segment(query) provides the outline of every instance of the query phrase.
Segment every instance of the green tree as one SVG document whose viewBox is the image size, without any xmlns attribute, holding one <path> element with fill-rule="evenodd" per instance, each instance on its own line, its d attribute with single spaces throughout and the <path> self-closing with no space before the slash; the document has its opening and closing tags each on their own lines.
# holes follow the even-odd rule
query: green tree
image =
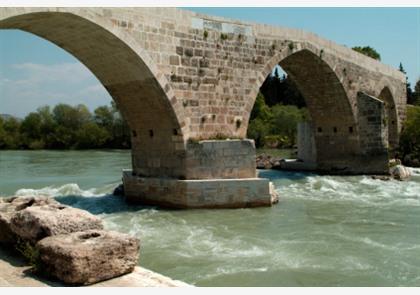
<svg viewBox="0 0 420 295">
<path fill-rule="evenodd" d="M 5 139 L 6 137 L 6 131 L 4 130 L 3 123 L 3 119 L 0 115 L 0 149 L 5 149 L 6 147 Z"/>
<path fill-rule="evenodd" d="M 32 139 L 36 139 L 40 138 L 41 134 L 41 117 L 39 113 L 31 112 L 31 113 L 27 115 L 20 125 L 20 132 L 24 134 L 26 136 Z"/>
<path fill-rule="evenodd" d="M 380 61 L 381 59 L 380 54 L 373 48 L 369 46 L 359 47 L 361 46 L 356 46 L 352 48 L 352 49 L 360 53 L 370 57 L 372 58 Z"/>
<path fill-rule="evenodd" d="M 275 135 L 281 135 L 286 137 L 284 144 L 291 146 L 295 145 L 296 141 L 297 133 L 297 124 L 305 119 L 304 112 L 302 109 L 298 109 L 296 106 L 290 105 L 275 105 L 272 109 L 272 117 L 270 121 L 270 134 Z"/>
<path fill-rule="evenodd" d="M 414 104 L 414 98 L 413 93 L 411 88 L 411 84 L 408 82 L 408 78 L 406 75 L 406 95 L 407 103 L 410 104 Z M 399 67 L 399 71 L 403 73 L 405 75 L 407 74 L 401 62 L 400 61 Z"/>
<path fill-rule="evenodd" d="M 93 122 L 88 122 L 81 126 L 81 127 L 76 133 L 76 147 L 80 149 L 95 148 L 101 148 L 109 138 L 110 136 L 109 132 L 104 128 L 99 126 Z"/>
<path fill-rule="evenodd" d="M 410 158 L 420 160 L 420 127 L 419 129 L 420 123 L 420 106 L 407 106 L 407 116 L 405 121 L 403 125 L 402 131 L 400 137 L 399 150 L 403 159 L 410 155 Z"/>
<path fill-rule="evenodd" d="M 270 132 L 270 128 L 269 124 L 260 118 L 257 118 L 251 121 L 250 122 L 248 127 L 247 136 L 249 138 L 254 139 L 255 143 L 257 147 L 260 147 L 264 146 L 265 142 L 265 137 L 268 136 Z"/>
<path fill-rule="evenodd" d="M 100 106 L 94 110 L 94 119 L 97 124 L 108 129 L 112 128 L 112 126 L 114 123 L 114 114 L 112 108 L 111 108 L 107 106 Z"/>
<path fill-rule="evenodd" d="M 20 126 L 21 143 L 24 147 L 32 149 L 39 149 L 44 148 L 45 145 L 41 137 L 41 117 L 39 113 L 31 112 L 33 113 L 28 114 L 22 122 Z"/>
<path fill-rule="evenodd" d="M 413 98 L 412 102 L 414 102 L 411 104 L 415 105 L 420 106 L 420 78 L 418 81 L 417 79 L 416 86 L 415 84 L 413 95 L 412 93 Z"/>
<path fill-rule="evenodd" d="M 270 108 L 266 104 L 264 96 L 259 92 L 257 96 L 255 101 L 254 106 L 251 112 L 250 119 L 252 120 L 256 118 L 260 118 L 264 121 L 268 120 L 271 114 Z"/>
<path fill-rule="evenodd" d="M 0 146 L 2 146 L 6 149 L 17 149 L 21 147 L 21 136 L 19 132 L 20 126 L 20 122 L 15 118 L 13 117 L 2 120 L 2 124 L 3 134 L 3 138 L 0 138 Z"/>
</svg>

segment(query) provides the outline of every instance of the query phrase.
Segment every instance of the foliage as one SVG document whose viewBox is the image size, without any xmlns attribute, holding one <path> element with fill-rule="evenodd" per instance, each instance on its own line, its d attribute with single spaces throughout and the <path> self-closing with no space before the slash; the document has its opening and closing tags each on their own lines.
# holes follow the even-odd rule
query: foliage
<svg viewBox="0 0 420 295">
<path fill-rule="evenodd" d="M 265 99 L 268 106 L 272 106 L 280 103 L 286 105 L 294 105 L 300 108 L 305 107 L 306 105 L 304 98 L 301 94 L 295 82 L 287 77 L 286 76 L 280 77 L 278 72 L 278 68 L 276 68 L 274 74 L 275 75 L 269 75 L 263 83 L 260 89 L 261 93 Z"/>
<path fill-rule="evenodd" d="M 101 106 L 95 109 L 92 115 L 85 105 L 72 106 L 65 104 L 58 104 L 52 109 L 48 106 L 44 106 L 29 114 L 21 121 L 13 117 L 7 118 L 0 118 L 0 149 L 81 149 L 104 148 L 130 148 L 130 131 L 128 126 L 118 110 L 116 105 L 112 102 L 111 107 L 107 106 Z"/>
<path fill-rule="evenodd" d="M 352 49 L 360 53 L 370 57 L 372 58 L 380 61 L 381 59 L 380 54 L 373 48 L 369 46 L 359 47 L 361 46 L 355 46 L 357 47 L 353 47 Z"/>
<path fill-rule="evenodd" d="M 291 147 L 296 144 L 297 129 L 297 125 L 300 121 L 304 121 L 308 116 L 306 108 L 299 108 L 294 105 L 290 105 L 276 104 L 271 107 L 267 105 L 263 95 L 260 92 L 257 96 L 251 115 L 248 130 L 247 137 L 254 139 L 257 147 L 262 147 L 267 146 L 271 147 L 274 145 L 280 148 Z"/>
<path fill-rule="evenodd" d="M 407 103 L 410 104 L 415 104 L 414 98 L 415 100 L 414 93 L 412 92 L 411 85 L 408 81 L 408 78 L 406 75 L 406 91 Z M 407 74 L 401 62 L 400 61 L 399 67 L 399 71 L 401 72 L 405 75 Z"/>
<path fill-rule="evenodd" d="M 414 86 L 413 98 L 411 104 L 415 105 L 420 106 L 420 78 L 416 83 L 415 88 Z"/>
<path fill-rule="evenodd" d="M 400 137 L 399 150 L 401 154 L 401 158 L 405 158 L 405 156 L 409 155 L 414 158 L 420 160 L 420 106 L 407 106 L 407 116 L 405 121 L 403 127 Z"/>
</svg>

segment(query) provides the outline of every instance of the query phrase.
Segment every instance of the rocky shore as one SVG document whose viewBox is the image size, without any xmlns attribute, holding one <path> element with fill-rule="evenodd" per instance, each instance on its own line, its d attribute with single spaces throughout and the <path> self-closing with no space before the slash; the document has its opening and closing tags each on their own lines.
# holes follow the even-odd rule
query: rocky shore
<svg viewBox="0 0 420 295">
<path fill-rule="evenodd" d="M 56 280 L 68 285 L 88 285 L 111 279 L 134 271 L 138 263 L 140 246 L 140 241 L 130 235 L 104 230 L 102 220 L 86 211 L 64 205 L 49 197 L 13 197 L 9 198 L 0 198 L 0 246 L 4 249 L 12 249 L 26 259 L 33 272 L 43 277 Z"/>
<path fill-rule="evenodd" d="M 398 159 L 391 159 L 389 162 L 389 175 L 372 175 L 371 177 L 374 179 L 385 180 L 389 180 L 393 179 L 402 181 L 410 179 L 411 175 L 410 169 L 402 164 L 402 161 Z M 285 170 L 290 170 L 287 164 L 286 159 L 281 158 L 272 156 L 266 153 L 256 156 L 256 165 L 257 169 L 262 169 Z M 294 164 L 297 168 L 293 170 L 299 170 L 299 167 L 305 168 L 301 170 L 311 170 L 309 169 L 305 169 L 306 167 L 302 161 L 296 160 Z M 413 159 L 412 163 L 419 164 L 417 159 Z M 301 166 L 295 165 L 298 164 L 302 164 Z M 418 167 L 413 165 L 412 167 Z"/>
<path fill-rule="evenodd" d="M 258 155 L 256 158 L 256 165 L 257 169 L 277 169 L 277 170 L 281 169 L 281 165 L 280 165 L 282 161 L 285 161 L 285 159 L 277 157 L 274 157 L 270 155 L 263 153 L 265 154 Z"/>
</svg>

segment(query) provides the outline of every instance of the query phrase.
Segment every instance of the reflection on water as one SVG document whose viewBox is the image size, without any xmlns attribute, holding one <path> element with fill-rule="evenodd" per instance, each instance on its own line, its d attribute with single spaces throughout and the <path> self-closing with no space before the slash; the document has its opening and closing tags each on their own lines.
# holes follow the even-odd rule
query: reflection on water
<svg viewBox="0 0 420 295">
<path fill-rule="evenodd" d="M 0 152 L 0 190 L 1 194 L 32 195 L 51 195 L 61 202 L 85 209 L 103 218 L 107 228 L 133 234 L 141 239 L 140 265 L 177 279 L 201 286 L 420 286 L 420 231 L 419 227 L 420 205 L 420 174 L 415 174 L 410 181 L 403 182 L 374 180 L 367 176 L 319 176 L 315 174 L 269 171 L 259 171 L 260 177 L 271 178 L 280 194 L 280 203 L 269 208 L 218 210 L 162 210 L 152 207 L 131 207 L 125 204 L 121 198 L 111 195 L 113 188 L 120 182 L 121 169 L 130 167 L 130 154 L 124 151 L 92 152 L 40 152 L 39 158 L 36 152 L 19 151 L 15 152 Z"/>
</svg>

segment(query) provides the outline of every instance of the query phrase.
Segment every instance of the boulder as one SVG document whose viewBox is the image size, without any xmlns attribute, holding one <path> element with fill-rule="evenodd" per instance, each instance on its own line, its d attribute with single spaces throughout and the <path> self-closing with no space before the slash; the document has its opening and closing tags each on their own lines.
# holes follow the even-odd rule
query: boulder
<svg viewBox="0 0 420 295">
<path fill-rule="evenodd" d="M 115 188 L 113 192 L 113 195 L 118 196 L 124 196 L 124 188 L 123 184 L 121 184 Z"/>
<path fill-rule="evenodd" d="M 40 206 L 48 204 L 53 204 L 57 205 L 61 204 L 54 199 L 49 197 L 41 196 L 36 197 L 17 197 L 1 198 L 0 207 L 0 243 L 4 243 L 9 244 L 15 242 L 17 237 L 11 229 L 11 220 L 13 215 L 17 212 L 29 207 Z"/>
<path fill-rule="evenodd" d="M 275 165 L 275 163 L 279 162 L 279 159 L 274 158 L 269 155 L 263 154 L 256 156 L 256 165 L 257 169 L 272 169 L 273 165 Z"/>
<path fill-rule="evenodd" d="M 410 170 L 406 167 L 402 165 L 396 165 L 390 168 L 390 173 L 393 178 L 399 180 L 405 180 L 409 179 L 411 175 Z"/>
<path fill-rule="evenodd" d="M 404 162 L 403 160 L 404 165 L 411 167 L 420 167 L 420 159 L 411 154 L 409 154 L 404 157 Z"/>
<path fill-rule="evenodd" d="M 275 187 L 273 183 L 271 182 L 269 182 L 269 190 L 271 198 L 271 203 L 274 204 L 278 203 L 279 201 L 279 195 L 275 189 Z"/>
<path fill-rule="evenodd" d="M 109 231 L 93 230 L 78 232 L 65 235 L 59 235 L 46 238 L 38 242 L 36 246 L 39 252 L 39 257 L 42 268 L 46 273 L 68 284 L 83 285 L 91 284 L 119 276 L 133 271 L 138 262 L 140 244 L 139 240 L 126 234 Z"/>
<path fill-rule="evenodd" d="M 59 204 L 49 204 L 40 206 L 30 207 L 17 212 L 11 217 L 11 230 L 18 236 L 23 239 L 34 243 L 39 240 L 46 237 L 56 235 L 63 234 L 92 229 L 102 230 L 103 228 L 102 220 L 86 211 Z"/>
<path fill-rule="evenodd" d="M 390 179 L 390 177 L 389 176 L 381 175 L 372 175 L 371 178 L 376 180 L 389 181 Z"/>
</svg>

